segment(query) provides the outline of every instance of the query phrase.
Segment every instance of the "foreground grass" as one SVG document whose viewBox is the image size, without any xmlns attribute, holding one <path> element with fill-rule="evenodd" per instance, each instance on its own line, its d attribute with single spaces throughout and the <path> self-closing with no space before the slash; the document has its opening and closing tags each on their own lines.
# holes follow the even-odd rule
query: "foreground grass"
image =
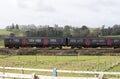
<svg viewBox="0 0 120 79">
<path fill-rule="evenodd" d="M 5 66 L 20 67 L 24 66 L 25 67 L 34 68 L 38 68 L 53 69 L 55 67 L 59 69 L 74 70 L 96 70 L 100 69 L 98 70 L 103 71 L 106 69 L 104 68 L 103 67 L 109 68 L 110 64 L 111 66 L 115 63 L 119 62 L 120 59 L 119 56 L 13 56 L 1 55 L 0 58 L 0 66 Z"/>
<path fill-rule="evenodd" d="M 17 67 L 34 68 L 47 69 L 53 69 L 55 67 L 60 70 L 74 70 L 93 71 L 97 70 L 98 71 L 116 71 L 120 72 L 120 67 L 119 63 L 120 61 L 120 57 L 118 56 L 14 56 L 0 55 L 0 66 L 4 66 Z M 44 74 L 51 75 L 51 73 L 48 73 L 35 72 L 39 74 Z M 66 74 L 67 77 L 67 75 L 76 76 L 76 74 Z M 24 71 L 27 73 L 32 73 L 29 71 Z M 114 69 L 114 65 L 114 64 L 117 64 L 117 67 L 116 65 Z M 64 74 L 61 74 L 63 73 L 59 74 L 60 76 Z M 13 71 L 11 72 L 16 72 L 17 71 Z M 80 76 L 78 73 L 77 76 Z M 111 68 L 112 66 L 113 68 Z M 12 71 L 8 71 L 10 72 Z"/>
</svg>

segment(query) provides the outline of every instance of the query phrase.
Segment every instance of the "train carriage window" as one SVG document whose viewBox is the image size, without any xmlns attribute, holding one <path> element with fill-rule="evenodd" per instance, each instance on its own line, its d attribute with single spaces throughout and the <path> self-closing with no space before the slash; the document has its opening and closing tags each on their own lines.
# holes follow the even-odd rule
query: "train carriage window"
<svg viewBox="0 0 120 79">
<path fill-rule="evenodd" d="M 103 39 L 99 39 L 99 42 L 105 42 L 105 40 Z"/>
<path fill-rule="evenodd" d="M 116 39 L 112 41 L 116 42 L 120 42 L 119 41 L 118 39 Z"/>
<path fill-rule="evenodd" d="M 70 39 L 70 42 L 76 42 L 76 40 L 74 39 Z"/>
<path fill-rule="evenodd" d="M 97 39 L 93 39 L 92 42 L 98 42 L 98 40 Z"/>
<path fill-rule="evenodd" d="M 41 39 L 36 39 L 35 42 L 41 42 Z"/>
<path fill-rule="evenodd" d="M 14 42 L 19 42 L 19 39 L 14 39 Z"/>
<path fill-rule="evenodd" d="M 12 42 L 11 38 L 9 41 L 10 42 Z"/>
<path fill-rule="evenodd" d="M 29 39 L 29 42 L 34 42 L 34 39 Z"/>
<path fill-rule="evenodd" d="M 56 42 L 56 39 L 50 39 L 50 42 Z"/>
<path fill-rule="evenodd" d="M 82 43 L 83 41 L 83 39 L 79 39 L 76 41 Z"/>
</svg>

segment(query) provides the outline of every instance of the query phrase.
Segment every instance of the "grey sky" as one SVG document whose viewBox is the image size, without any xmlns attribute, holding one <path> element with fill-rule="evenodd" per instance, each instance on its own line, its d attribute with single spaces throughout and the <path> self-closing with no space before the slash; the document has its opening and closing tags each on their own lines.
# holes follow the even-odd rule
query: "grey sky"
<svg viewBox="0 0 120 79">
<path fill-rule="evenodd" d="M 46 24 L 51 26 L 55 24 L 62 25 L 68 25 L 79 26 L 86 25 L 90 27 L 99 27 L 103 25 L 111 26 L 115 24 L 120 24 L 119 19 L 120 21 L 120 15 L 119 17 L 120 12 L 119 7 L 120 9 L 120 0 L 0 0 L 0 28 L 4 28 L 5 26 L 10 25 L 13 23 L 18 24 L 27 24 L 44 25 Z"/>
</svg>

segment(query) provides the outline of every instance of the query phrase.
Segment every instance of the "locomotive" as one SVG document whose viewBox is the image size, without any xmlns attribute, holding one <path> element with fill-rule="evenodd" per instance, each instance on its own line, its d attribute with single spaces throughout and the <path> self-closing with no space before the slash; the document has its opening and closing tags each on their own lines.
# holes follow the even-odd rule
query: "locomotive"
<svg viewBox="0 0 120 79">
<path fill-rule="evenodd" d="M 5 47 L 12 48 L 16 48 L 18 49 L 20 47 L 32 47 L 43 48 L 48 47 L 57 48 L 55 47 L 62 49 L 63 46 L 68 46 L 72 48 L 72 49 L 75 48 L 90 47 L 110 47 L 119 48 L 120 46 L 120 38 L 76 38 L 78 37 L 74 38 L 70 37 L 65 38 L 61 37 L 8 37 L 10 38 L 5 38 L 4 41 Z"/>
</svg>

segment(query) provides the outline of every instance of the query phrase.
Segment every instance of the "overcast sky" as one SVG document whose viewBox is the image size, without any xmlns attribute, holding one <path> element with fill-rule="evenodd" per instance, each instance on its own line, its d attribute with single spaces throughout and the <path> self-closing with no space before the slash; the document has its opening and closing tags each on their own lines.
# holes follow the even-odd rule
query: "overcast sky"
<svg viewBox="0 0 120 79">
<path fill-rule="evenodd" d="M 115 24 L 120 24 L 120 0 L 0 0 L 0 28 L 5 28 L 7 25 L 11 25 L 12 23 L 17 24 L 26 24 L 45 25 L 51 25 L 51 26 L 55 24 L 62 25 L 68 25 L 79 26 L 86 25 L 90 27 L 99 27 L 103 25 L 110 26 L 114 25 Z"/>
</svg>

